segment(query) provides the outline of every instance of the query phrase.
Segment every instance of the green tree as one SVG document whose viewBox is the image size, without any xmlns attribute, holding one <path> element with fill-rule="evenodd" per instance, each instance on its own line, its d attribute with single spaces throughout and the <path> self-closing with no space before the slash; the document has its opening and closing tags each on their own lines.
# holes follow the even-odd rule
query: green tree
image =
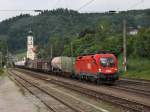
<svg viewBox="0 0 150 112">
<path fill-rule="evenodd" d="M 138 35 L 135 41 L 135 47 L 134 45 L 135 49 L 135 54 L 141 56 L 141 57 L 145 57 L 150 58 L 150 28 L 146 29 L 144 28 L 140 30 Z"/>
</svg>

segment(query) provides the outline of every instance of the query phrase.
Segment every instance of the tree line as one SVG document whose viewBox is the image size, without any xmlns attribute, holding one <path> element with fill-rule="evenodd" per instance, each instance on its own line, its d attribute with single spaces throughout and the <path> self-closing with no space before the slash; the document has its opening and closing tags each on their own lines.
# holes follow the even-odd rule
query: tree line
<svg viewBox="0 0 150 112">
<path fill-rule="evenodd" d="M 28 14 L 19 16 L 5 20 L 0 23 L 0 48 L 2 52 L 6 53 L 6 48 L 13 53 L 15 53 L 21 49 L 26 49 L 27 33 L 31 29 L 34 33 L 35 44 L 38 46 L 38 57 L 50 57 L 50 50 L 53 46 L 53 55 L 56 56 L 63 55 L 72 56 L 70 55 L 76 56 L 85 53 L 95 53 L 99 50 L 113 50 L 119 52 L 122 47 L 122 20 L 125 19 L 127 20 L 127 26 L 130 27 L 135 27 L 135 28 L 139 27 L 139 31 L 138 34 L 133 36 L 129 35 L 127 37 L 127 51 L 128 56 L 137 56 L 146 58 L 150 58 L 150 45 L 149 47 L 150 40 L 149 35 L 150 37 L 150 20 L 149 22 L 150 16 L 150 9 L 142 10 L 123 11 L 118 13 L 113 14 L 109 13 L 80 13 L 76 11 L 72 10 L 64 9 L 57 9 L 52 11 L 46 10 L 48 11 L 42 11 L 39 15 L 35 16 L 28 15 Z"/>
</svg>

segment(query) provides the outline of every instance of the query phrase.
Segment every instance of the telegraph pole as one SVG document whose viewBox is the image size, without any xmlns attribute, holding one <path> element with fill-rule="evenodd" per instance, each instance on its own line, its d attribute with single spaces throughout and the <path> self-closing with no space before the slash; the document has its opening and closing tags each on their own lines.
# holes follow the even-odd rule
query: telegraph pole
<svg viewBox="0 0 150 112">
<path fill-rule="evenodd" d="M 72 41 L 70 45 L 72 46 L 70 46 L 71 52 L 71 61 L 72 65 L 71 63 L 72 67 L 71 66 L 72 70 L 72 74 L 73 72 L 73 44 Z"/>
<path fill-rule="evenodd" d="M 126 20 L 124 18 L 123 23 L 123 64 L 124 70 L 126 73 L 127 69 L 127 55 L 126 42 Z"/>
<path fill-rule="evenodd" d="M 71 41 L 71 57 L 73 57 L 73 45 Z"/>
<path fill-rule="evenodd" d="M 0 52 L 0 68 L 2 68 L 2 61 L 3 55 L 2 57 L 2 52 Z"/>
<path fill-rule="evenodd" d="M 126 73 L 127 69 L 127 55 L 126 42 L 126 21 L 124 18 L 123 23 L 123 64 L 124 70 Z M 136 7 L 138 5 L 143 3 L 144 1 L 145 0 L 141 0 L 140 2 L 135 4 L 131 7 L 127 8 L 130 9 Z"/>
<path fill-rule="evenodd" d="M 53 45 L 51 45 L 51 60 L 53 57 Z"/>
<path fill-rule="evenodd" d="M 8 48 L 7 46 L 6 58 L 6 66 L 8 69 Z"/>
</svg>

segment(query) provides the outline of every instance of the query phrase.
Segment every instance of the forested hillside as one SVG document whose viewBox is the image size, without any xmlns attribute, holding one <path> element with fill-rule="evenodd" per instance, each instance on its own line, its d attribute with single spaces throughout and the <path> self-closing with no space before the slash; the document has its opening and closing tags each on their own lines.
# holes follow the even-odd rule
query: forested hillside
<svg viewBox="0 0 150 112">
<path fill-rule="evenodd" d="M 22 15 L 0 22 L 0 38 L 3 44 L 1 49 L 5 49 L 7 45 L 10 52 L 15 52 L 22 49 L 26 49 L 26 39 L 27 33 L 30 29 L 34 32 L 35 42 L 39 49 L 39 55 L 44 56 L 49 56 L 50 51 L 50 46 L 53 44 L 54 55 L 70 55 L 70 43 L 72 42 L 73 49 L 74 51 L 74 55 L 78 55 L 84 53 L 91 52 L 95 52 L 100 49 L 111 49 L 115 50 L 119 49 L 122 45 L 122 20 L 125 18 L 127 21 L 127 27 L 140 27 L 140 35 L 143 35 L 144 38 L 149 39 L 144 35 L 148 35 L 149 31 L 148 27 L 150 26 L 150 9 L 144 10 L 136 10 L 124 12 L 115 13 L 80 13 L 76 11 L 64 9 L 56 9 L 58 10 L 46 11 L 42 11 L 39 15 L 35 16 L 26 15 Z M 141 50 L 144 53 L 138 52 L 139 48 L 131 48 L 133 47 L 132 43 L 139 45 L 141 41 L 136 40 L 142 38 L 137 36 L 137 39 L 133 38 L 129 38 L 129 47 L 130 45 L 129 51 L 138 53 L 143 56 L 143 55 L 147 57 L 148 53 L 147 48 L 143 50 L 143 46 L 141 45 Z M 132 41 L 136 41 L 136 43 L 134 42 Z M 150 46 L 145 46 L 148 47 Z"/>
</svg>

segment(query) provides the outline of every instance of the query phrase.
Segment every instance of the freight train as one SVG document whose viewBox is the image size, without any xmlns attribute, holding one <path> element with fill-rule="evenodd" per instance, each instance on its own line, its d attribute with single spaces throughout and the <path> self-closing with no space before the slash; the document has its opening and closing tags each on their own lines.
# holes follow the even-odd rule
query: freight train
<svg viewBox="0 0 150 112">
<path fill-rule="evenodd" d="M 14 64 L 18 67 L 22 67 L 26 68 L 27 69 L 45 72 L 52 72 L 57 74 L 79 79 L 80 80 L 89 80 L 93 82 L 101 83 L 102 82 L 113 83 L 117 80 L 119 79 L 118 65 L 118 61 L 116 56 L 114 54 L 110 53 L 101 53 L 97 54 L 92 54 L 79 56 L 75 58 L 73 57 L 64 57 L 66 56 L 55 57 L 52 59 L 44 59 L 30 60 L 26 60 L 23 67 L 22 63 L 21 62 L 21 66 L 17 65 L 19 64 Z"/>
</svg>

